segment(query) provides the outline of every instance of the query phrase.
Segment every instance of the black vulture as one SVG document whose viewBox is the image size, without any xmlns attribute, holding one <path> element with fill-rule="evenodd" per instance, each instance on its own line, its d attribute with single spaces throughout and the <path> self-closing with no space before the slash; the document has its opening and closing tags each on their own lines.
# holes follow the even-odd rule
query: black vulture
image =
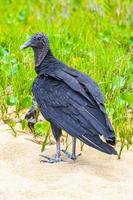
<svg viewBox="0 0 133 200">
<path fill-rule="evenodd" d="M 40 32 L 34 35 L 28 42 L 21 46 L 22 49 L 29 47 L 33 48 L 35 59 L 35 69 L 37 76 L 33 83 L 32 91 L 40 111 L 46 120 L 48 120 L 51 124 L 52 131 L 56 141 L 57 148 L 55 157 L 52 158 L 45 156 L 50 163 L 61 161 L 60 144 L 60 140 L 62 128 L 73 137 L 72 155 L 64 151 L 71 159 L 75 160 L 77 157 L 75 152 L 76 144 L 76 138 L 77 138 L 86 144 L 98 150 L 108 154 L 117 154 L 116 150 L 110 145 L 115 145 L 115 134 L 112 126 L 107 116 L 104 104 L 104 98 L 102 93 L 96 82 L 86 75 L 74 69 L 70 68 L 59 60 L 55 58 L 50 48 L 49 40 L 47 36 Z M 100 135 L 104 135 L 103 136 L 106 142 L 101 139 Z"/>
</svg>

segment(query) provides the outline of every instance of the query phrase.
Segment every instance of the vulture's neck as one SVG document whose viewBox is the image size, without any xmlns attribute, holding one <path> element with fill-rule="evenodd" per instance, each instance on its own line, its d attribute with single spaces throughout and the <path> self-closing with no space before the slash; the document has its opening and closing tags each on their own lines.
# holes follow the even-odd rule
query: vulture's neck
<svg viewBox="0 0 133 200">
<path fill-rule="evenodd" d="M 49 49 L 47 53 L 45 53 L 42 49 L 40 50 L 34 50 L 35 58 L 35 70 L 38 75 L 41 71 L 43 71 L 44 68 L 48 67 L 53 63 L 55 63 L 57 59 L 54 57 L 50 49 Z"/>
<path fill-rule="evenodd" d="M 40 65 L 44 59 L 46 55 L 45 50 L 43 47 L 41 48 L 33 48 L 35 61 L 35 65 L 36 67 Z"/>
</svg>

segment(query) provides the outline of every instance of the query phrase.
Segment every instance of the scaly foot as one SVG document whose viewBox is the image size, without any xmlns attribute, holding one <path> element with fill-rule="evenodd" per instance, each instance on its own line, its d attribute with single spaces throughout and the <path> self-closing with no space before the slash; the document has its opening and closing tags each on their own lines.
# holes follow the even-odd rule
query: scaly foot
<svg viewBox="0 0 133 200">
<path fill-rule="evenodd" d="M 46 159 L 44 160 L 43 158 L 40 162 L 54 163 L 60 162 L 64 161 L 60 158 L 62 157 L 58 157 L 56 156 L 53 158 L 46 156 L 42 155 L 40 155 Z"/>
<path fill-rule="evenodd" d="M 66 151 L 67 150 L 62 150 L 63 153 L 69 158 L 73 160 L 76 160 L 81 154 L 81 153 L 77 155 L 73 154 L 74 153 L 71 154 Z"/>
</svg>

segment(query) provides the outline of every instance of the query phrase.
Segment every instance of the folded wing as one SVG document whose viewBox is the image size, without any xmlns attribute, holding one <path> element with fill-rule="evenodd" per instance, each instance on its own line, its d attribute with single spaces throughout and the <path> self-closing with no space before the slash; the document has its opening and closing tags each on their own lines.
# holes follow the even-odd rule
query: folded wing
<svg viewBox="0 0 133 200">
<path fill-rule="evenodd" d="M 101 151 L 111 154 L 116 154 L 116 151 L 112 147 L 105 143 L 100 139 L 99 135 L 102 134 L 107 138 L 109 134 L 109 136 L 114 138 L 114 133 L 110 131 L 106 123 L 104 113 L 100 110 L 98 105 L 91 93 L 87 94 L 84 88 L 75 77 L 72 76 L 65 72 L 60 72 L 56 71 L 56 73 L 50 73 L 44 78 L 38 77 L 35 82 L 33 86 L 33 93 L 40 107 L 40 110 L 45 117 L 49 120 L 54 123 L 59 127 L 65 130 L 70 134 L 75 137 L 79 138 L 81 140 L 85 143 Z"/>
</svg>

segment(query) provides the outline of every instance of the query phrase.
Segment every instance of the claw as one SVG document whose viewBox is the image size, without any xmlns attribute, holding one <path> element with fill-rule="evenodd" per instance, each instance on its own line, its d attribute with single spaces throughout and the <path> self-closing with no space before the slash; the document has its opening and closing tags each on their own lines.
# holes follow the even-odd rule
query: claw
<svg viewBox="0 0 133 200">
<path fill-rule="evenodd" d="M 55 156 L 55 158 L 47 157 L 49 156 L 39 155 L 45 158 L 47 160 L 43 160 L 43 158 L 40 162 L 54 163 L 65 161 L 63 160 L 59 157 Z"/>
<path fill-rule="evenodd" d="M 69 158 L 73 160 L 75 160 L 82 154 L 80 153 L 77 155 L 71 154 L 66 151 L 67 150 L 62 150 L 63 153 Z"/>
</svg>

